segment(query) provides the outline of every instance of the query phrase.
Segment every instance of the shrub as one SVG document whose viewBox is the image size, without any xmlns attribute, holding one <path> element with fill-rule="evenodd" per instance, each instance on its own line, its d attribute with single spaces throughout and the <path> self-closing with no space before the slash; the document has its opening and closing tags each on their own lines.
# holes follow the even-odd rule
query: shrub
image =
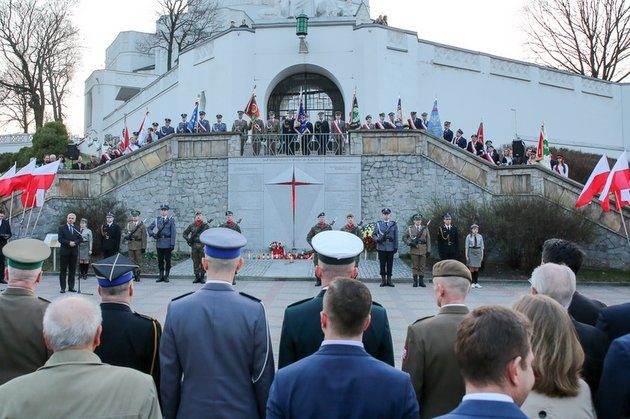
<svg viewBox="0 0 630 419">
<path fill-rule="evenodd" d="M 42 127 L 37 130 L 33 137 L 31 155 L 36 157 L 40 162 L 45 154 L 53 154 L 57 155 L 61 154 L 65 155 L 67 153 L 68 139 L 67 129 L 63 123 L 58 121 L 54 121 L 47 123 Z"/>
</svg>

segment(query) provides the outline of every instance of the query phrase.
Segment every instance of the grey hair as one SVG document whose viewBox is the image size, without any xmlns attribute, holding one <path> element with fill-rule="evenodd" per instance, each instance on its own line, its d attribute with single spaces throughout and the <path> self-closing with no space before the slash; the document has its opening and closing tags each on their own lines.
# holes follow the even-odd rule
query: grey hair
<svg viewBox="0 0 630 419">
<path fill-rule="evenodd" d="M 77 296 L 70 296 L 68 297 L 60 298 L 53 301 L 46 310 L 43 321 L 44 334 L 53 350 L 58 351 L 74 347 L 87 345 L 92 342 L 102 321 L 102 318 L 100 306 L 93 301 L 83 297 Z"/>
<path fill-rule="evenodd" d="M 111 287 L 100 287 L 100 291 L 102 296 L 116 297 L 125 296 L 129 294 L 129 290 L 131 282 L 126 282 L 126 283 L 119 285 Z"/>
<path fill-rule="evenodd" d="M 530 280 L 532 288 L 535 288 L 537 293 L 549 296 L 566 308 L 570 305 L 573 295 L 576 290 L 576 277 L 573 271 L 567 266 L 563 264 L 561 265 L 553 263 L 547 263 L 539 266 L 532 272 Z"/>
<path fill-rule="evenodd" d="M 232 270 L 236 269 L 240 259 L 240 256 L 235 258 L 230 259 L 226 259 L 216 258 L 211 256 L 205 255 L 207 261 L 210 269 L 217 272 L 228 272 Z"/>
<path fill-rule="evenodd" d="M 42 267 L 35 269 L 29 270 L 25 270 L 16 268 L 9 265 L 7 266 L 8 272 L 8 281 L 29 281 L 34 282 L 37 278 L 37 277 L 42 271 Z"/>
<path fill-rule="evenodd" d="M 434 283 L 434 287 L 436 287 L 438 283 L 444 287 L 449 295 L 458 295 L 464 297 L 466 297 L 470 291 L 471 287 L 470 281 L 465 278 L 457 276 L 445 276 L 443 277 L 434 277 L 433 281 Z"/>
</svg>

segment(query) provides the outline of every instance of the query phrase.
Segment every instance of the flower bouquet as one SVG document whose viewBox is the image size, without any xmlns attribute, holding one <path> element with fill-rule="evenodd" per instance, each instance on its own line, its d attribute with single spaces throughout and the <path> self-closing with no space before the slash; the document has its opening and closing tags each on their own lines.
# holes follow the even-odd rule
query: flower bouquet
<svg viewBox="0 0 630 419">
<path fill-rule="evenodd" d="M 274 241 L 269 244 L 269 248 L 271 252 L 271 258 L 274 259 L 284 259 L 285 257 L 285 246 L 279 241 Z"/>
</svg>

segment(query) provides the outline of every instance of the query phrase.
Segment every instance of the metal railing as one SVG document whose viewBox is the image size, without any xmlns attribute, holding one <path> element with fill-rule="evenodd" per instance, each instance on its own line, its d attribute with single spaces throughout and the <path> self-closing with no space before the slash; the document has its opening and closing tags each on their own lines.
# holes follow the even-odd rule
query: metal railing
<svg viewBox="0 0 630 419">
<path fill-rule="evenodd" d="M 341 134 L 251 134 L 241 136 L 241 156 L 317 156 L 346 155 L 350 154 L 350 148 L 349 133 Z"/>
</svg>

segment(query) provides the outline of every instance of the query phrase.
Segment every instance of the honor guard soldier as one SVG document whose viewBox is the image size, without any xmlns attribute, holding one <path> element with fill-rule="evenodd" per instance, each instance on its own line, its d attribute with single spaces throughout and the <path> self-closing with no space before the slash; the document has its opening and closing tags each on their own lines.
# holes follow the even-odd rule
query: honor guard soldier
<svg viewBox="0 0 630 419">
<path fill-rule="evenodd" d="M 176 240 L 176 226 L 173 217 L 168 217 L 169 206 L 165 204 L 160 206 L 160 216 L 153 220 L 148 229 L 148 234 L 156 240 L 156 248 L 158 260 L 159 274 L 159 279 L 155 282 L 169 282 L 169 278 L 171 266 L 171 254 L 174 249 Z"/>
<path fill-rule="evenodd" d="M 204 256 L 204 252 L 203 245 L 200 240 L 201 234 L 210 227 L 203 219 L 203 215 L 199 210 L 195 214 L 195 221 L 188 226 L 183 232 L 183 236 L 191 248 L 191 258 L 193 262 L 195 278 L 194 283 L 204 283 L 205 272 L 202 265 L 202 260 Z"/>
<path fill-rule="evenodd" d="M 0 354 L 0 385 L 16 377 L 33 372 L 44 365 L 50 355 L 45 343 L 43 333 L 43 316 L 50 302 L 35 295 L 35 290 L 42 277 L 42 263 L 51 255 L 51 248 L 42 241 L 28 238 L 15 240 L 3 247 L 3 254 L 7 257 L 8 286 L 0 295 Z"/>
<path fill-rule="evenodd" d="M 102 238 L 101 245 L 103 251 L 104 257 L 109 257 L 119 252 L 121 239 L 121 230 L 119 225 L 114 223 L 114 216 L 112 212 L 108 212 L 106 216 L 106 222 L 102 225 L 100 230 Z"/>
<path fill-rule="evenodd" d="M 205 284 L 200 290 L 176 298 L 169 304 L 160 348 L 162 408 L 165 418 L 264 418 L 267 398 L 274 375 L 274 358 L 265 307 L 259 299 L 236 291 L 231 284 L 236 270 L 242 266 L 241 250 L 247 243 L 246 237 L 235 231 L 224 228 L 212 228 L 203 232 L 200 239 L 206 256 L 203 261 L 207 279 Z"/>
<path fill-rule="evenodd" d="M 216 118 L 217 122 L 213 124 L 212 128 L 212 132 L 227 132 L 227 128 L 226 124 L 222 122 L 222 115 L 217 113 Z"/>
<path fill-rule="evenodd" d="M 234 120 L 231 131 L 239 134 L 241 138 L 241 156 L 243 153 L 244 145 L 247 139 L 248 123 L 247 121 L 243 119 L 244 112 L 240 110 L 237 112 L 238 116 L 236 120 Z"/>
<path fill-rule="evenodd" d="M 189 133 L 191 132 L 188 126 L 187 118 L 187 114 L 183 113 L 184 114 L 181 114 L 182 121 L 178 124 L 177 133 Z"/>
<path fill-rule="evenodd" d="M 340 231 L 348 232 L 355 235 L 363 241 L 363 230 L 361 226 L 362 222 L 358 225 L 355 222 L 355 216 L 350 212 L 347 216 L 347 224 L 341 227 Z M 360 255 L 357 255 L 355 262 L 355 266 L 359 266 Z"/>
<path fill-rule="evenodd" d="M 325 112 L 318 112 L 318 120 L 315 122 L 314 127 L 315 139 L 318 144 L 318 154 L 322 155 L 326 153 L 325 152 L 330 132 L 330 125 L 328 121 L 325 117 Z"/>
<path fill-rule="evenodd" d="M 261 145 L 264 144 L 265 136 L 264 138 L 265 130 L 265 124 L 263 120 L 258 117 L 254 117 L 254 119 L 249 122 L 247 129 L 252 131 L 252 149 L 254 155 L 259 155 L 261 151 Z M 263 153 L 266 154 L 268 150 L 263 150 Z M 267 148 L 269 146 L 268 141 L 266 144 Z"/>
<path fill-rule="evenodd" d="M 313 354 L 319 349 L 324 338 L 324 334 L 321 328 L 320 316 L 323 306 L 323 299 L 329 284 L 338 277 L 356 278 L 358 270 L 355 264 L 355 259 L 364 249 L 363 241 L 351 233 L 338 231 L 324 231 L 313 238 L 312 245 L 319 256 L 316 268 L 317 274 L 322 280 L 322 289 L 317 296 L 291 304 L 285 310 L 280 341 L 279 363 L 278 367 L 282 368 Z M 366 351 L 375 358 L 394 367 L 394 359 L 391 333 L 386 310 L 379 303 L 373 302 L 371 310 L 371 322 L 363 335 L 363 343 Z"/>
<path fill-rule="evenodd" d="M 294 111 L 288 111 L 287 116 L 283 122 L 282 127 L 282 131 L 283 137 L 281 142 L 281 146 L 285 151 L 289 155 L 294 155 L 297 145 L 295 141 L 296 139 L 296 132 L 295 125 L 296 121 L 294 117 Z"/>
<path fill-rule="evenodd" d="M 447 213 L 443 215 L 443 220 L 444 224 L 438 228 L 438 235 L 437 239 L 438 243 L 438 252 L 441 260 L 450 259 L 458 260 L 459 253 L 458 238 L 458 232 L 457 227 L 452 225 L 452 219 L 451 214 Z"/>
<path fill-rule="evenodd" d="M 422 226 L 422 214 L 415 214 L 413 217 L 413 225 L 408 227 L 402 238 L 403 242 L 409 246 L 412 264 L 413 283 L 413 287 L 426 287 L 424 280 L 424 273 L 426 265 L 426 261 L 431 251 L 431 245 L 429 232 L 426 226 Z"/>
<path fill-rule="evenodd" d="M 92 264 L 99 285 L 98 292 L 101 297 L 102 329 L 100 344 L 94 351 L 104 363 L 112 365 L 131 368 L 152 376 L 158 391 L 160 382 L 159 353 L 159 345 L 162 329 L 160 323 L 155 319 L 132 311 L 131 304 L 133 293 L 133 279 L 138 265 L 122 255 L 118 254 Z"/>
<path fill-rule="evenodd" d="M 234 215 L 232 211 L 229 210 L 225 212 L 226 217 L 226 221 L 222 224 L 219 227 L 228 228 L 238 232 L 238 233 L 242 233 L 239 225 L 240 221 L 236 222 L 233 221 Z"/>
<path fill-rule="evenodd" d="M 384 286 L 395 287 L 392 281 L 393 265 L 393 258 L 398 249 L 398 228 L 395 221 L 390 221 L 391 211 L 389 208 L 384 208 L 382 211 L 383 220 L 378 221 L 374 229 L 373 238 L 376 244 L 376 248 L 378 255 L 380 267 L 381 282 L 380 287 L 386 287 Z"/>
<path fill-rule="evenodd" d="M 362 126 L 361 128 L 364 129 L 371 130 L 375 129 L 375 125 L 372 121 L 372 119 L 373 119 L 371 115 L 368 115 L 365 117 L 366 121 Z"/>
<path fill-rule="evenodd" d="M 171 122 L 171 118 L 165 118 L 165 124 L 161 127 L 157 133 L 158 140 L 159 139 L 163 138 L 168 135 L 173 134 L 175 133 L 175 129 L 171 126 L 170 127 Z"/>
<path fill-rule="evenodd" d="M 128 256 L 137 266 L 134 271 L 134 281 L 140 282 L 141 265 L 143 257 L 142 255 L 145 253 L 147 245 L 147 229 L 143 222 L 139 219 L 140 211 L 131 210 L 132 220 L 126 224 L 125 239 L 128 243 Z"/>
<path fill-rule="evenodd" d="M 210 133 L 211 129 L 210 125 L 208 120 L 205 119 L 206 112 L 204 111 L 200 111 L 199 114 L 199 118 L 198 125 L 202 126 L 200 127 L 195 127 L 195 131 L 198 132 Z M 203 127 L 203 129 L 200 128 Z"/>
<path fill-rule="evenodd" d="M 308 244 L 312 247 L 312 239 L 319 233 L 323 231 L 328 231 L 333 229 L 331 225 L 326 223 L 326 216 L 324 212 L 321 212 L 318 216 L 318 223 L 313 226 L 307 235 L 306 240 Z M 318 263 L 318 256 L 317 252 L 313 248 L 313 262 L 316 267 Z M 321 278 L 315 273 L 316 279 L 315 286 L 321 286 Z"/>
</svg>

